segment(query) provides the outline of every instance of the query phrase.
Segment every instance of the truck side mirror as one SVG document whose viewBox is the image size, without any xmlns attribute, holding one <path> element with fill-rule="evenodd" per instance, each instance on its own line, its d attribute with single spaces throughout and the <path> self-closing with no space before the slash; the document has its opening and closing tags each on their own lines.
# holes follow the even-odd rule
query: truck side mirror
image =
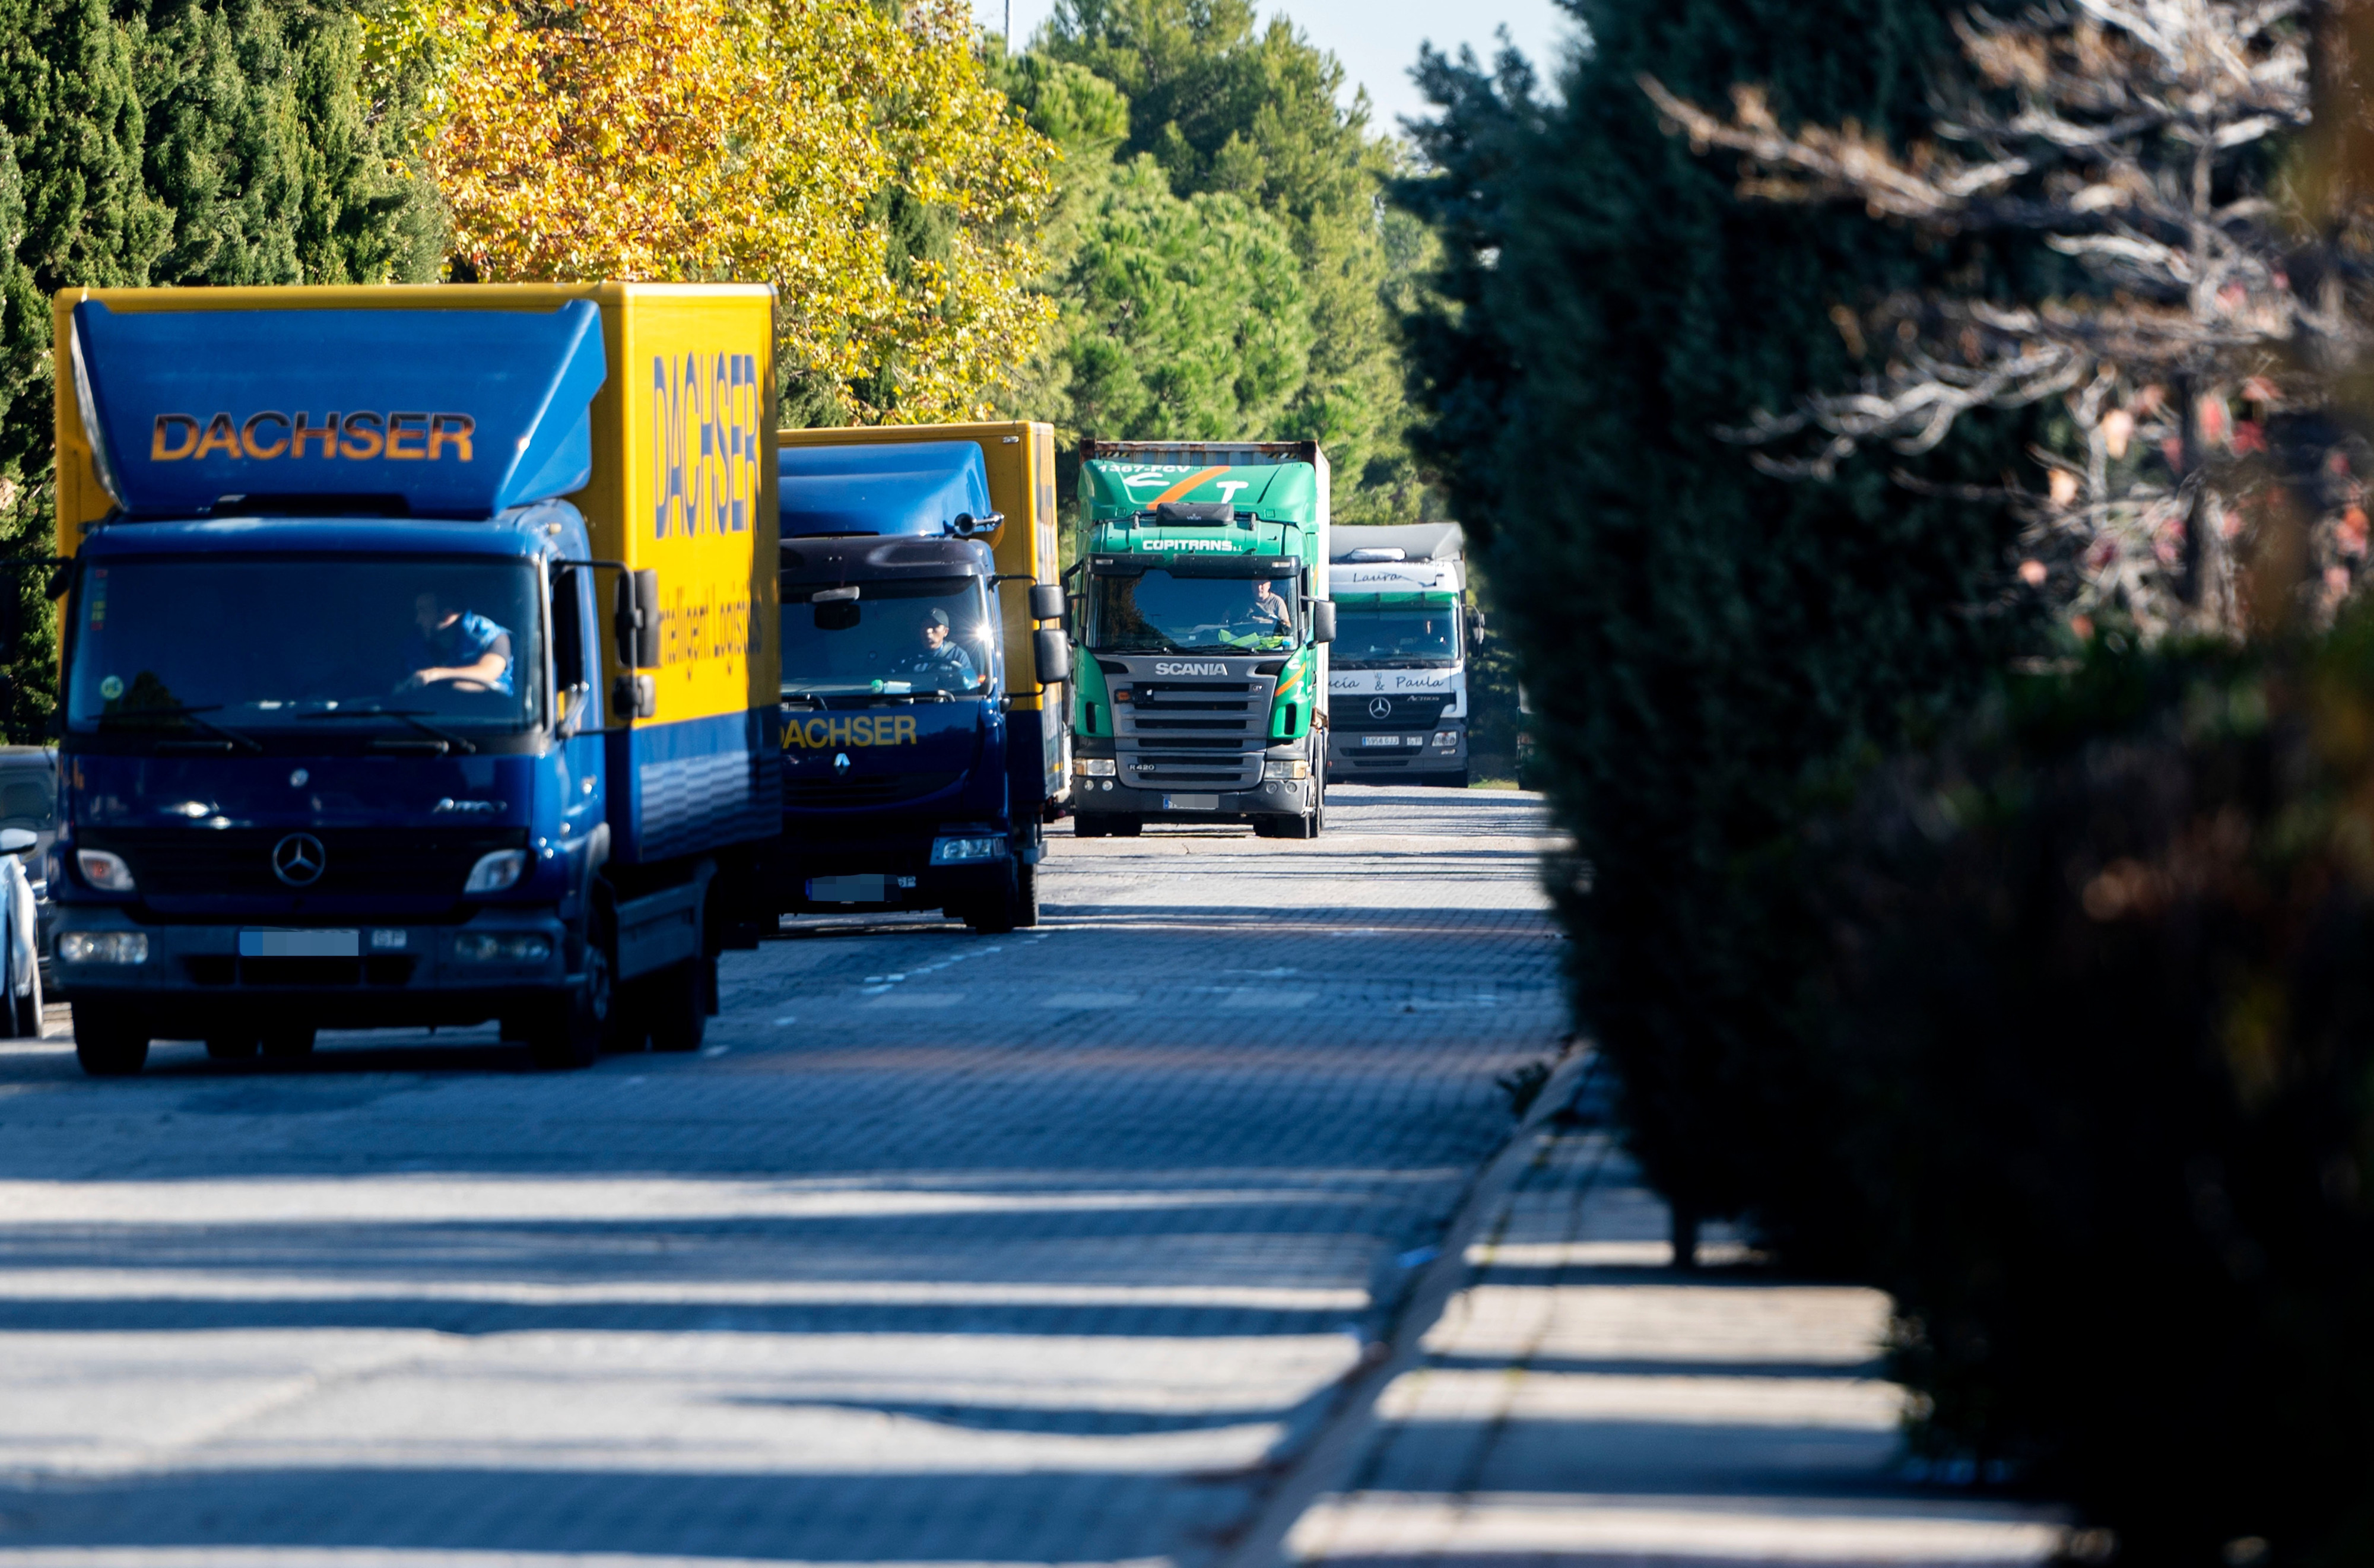
<svg viewBox="0 0 2374 1568">
<path fill-rule="evenodd" d="M 1039 683 L 1048 685 L 1069 681 L 1072 673 L 1069 645 L 1062 631 L 1045 628 L 1033 632 L 1033 649 Z"/>
<path fill-rule="evenodd" d="M 658 577 L 655 568 L 620 573 L 616 615 L 616 639 L 621 662 L 634 668 L 655 668 L 662 664 Z"/>
<path fill-rule="evenodd" d="M 1315 643 L 1329 643 L 1336 639 L 1336 605 L 1331 600 L 1314 600 L 1311 604 L 1311 641 Z"/>
<path fill-rule="evenodd" d="M 1059 619 L 1065 613 L 1064 595 L 1060 584 L 1036 584 L 1028 589 L 1028 604 L 1030 619 L 1037 622 Z"/>
<path fill-rule="evenodd" d="M 21 828 L 0 829 L 0 855 L 19 855 L 37 847 L 40 836 L 33 831 Z"/>
</svg>

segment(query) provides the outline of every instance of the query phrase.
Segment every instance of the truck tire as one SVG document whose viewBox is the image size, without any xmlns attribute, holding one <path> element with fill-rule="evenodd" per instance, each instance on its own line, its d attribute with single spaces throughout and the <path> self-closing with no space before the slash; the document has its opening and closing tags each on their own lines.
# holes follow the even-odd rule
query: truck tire
<svg viewBox="0 0 2374 1568">
<path fill-rule="evenodd" d="M 293 1059 L 310 1055 L 314 1049 L 316 1030 L 310 1026 L 283 1025 L 265 1029 L 261 1032 L 259 1043 L 262 1053 L 266 1058 Z"/>
<path fill-rule="evenodd" d="M 147 1023 L 127 1011 L 96 1002 L 76 1002 L 72 1008 L 77 1059 L 86 1075 L 96 1078 L 129 1077 L 138 1074 L 146 1064 L 149 1043 Z"/>
<path fill-rule="evenodd" d="M 583 956 L 582 984 L 540 1018 L 529 1021 L 525 1032 L 535 1066 L 550 1070 L 570 1070 L 591 1066 L 600 1054 L 611 1030 L 614 997 L 609 960 L 600 946 L 589 946 Z"/>
<path fill-rule="evenodd" d="M 1107 831 L 1111 836 L 1124 837 L 1141 837 L 1145 822 L 1141 817 L 1117 815 L 1108 819 Z"/>
<path fill-rule="evenodd" d="M 1077 839 L 1099 838 L 1109 836 L 1108 819 L 1099 814 L 1085 813 L 1075 813 L 1074 817 L 1074 836 Z"/>
<path fill-rule="evenodd" d="M 1036 865 L 1025 864 L 1017 868 L 1019 894 L 1016 925 L 1023 928 L 1033 928 L 1039 925 L 1040 910 Z"/>
<path fill-rule="evenodd" d="M 963 917 L 970 929 L 980 935 L 1005 935 L 1015 929 L 1019 921 L 1019 908 L 1022 897 L 1019 872 L 1027 868 L 1009 861 L 1002 886 L 964 907 Z"/>
<path fill-rule="evenodd" d="M 216 1060 L 238 1060 L 253 1058 L 257 1055 L 260 1043 L 258 1035 L 250 1032 L 229 1031 L 208 1033 L 205 1040 L 205 1048 L 208 1058 Z"/>
<path fill-rule="evenodd" d="M 1432 785 L 1455 789 L 1465 789 L 1469 787 L 1470 778 L 1468 771 L 1463 770 L 1430 775 L 1426 782 Z"/>
<path fill-rule="evenodd" d="M 696 1051 L 702 1045 L 708 1014 L 704 960 L 693 959 L 655 973 L 638 983 L 652 1050 L 659 1052 L 686 1053 Z"/>
</svg>

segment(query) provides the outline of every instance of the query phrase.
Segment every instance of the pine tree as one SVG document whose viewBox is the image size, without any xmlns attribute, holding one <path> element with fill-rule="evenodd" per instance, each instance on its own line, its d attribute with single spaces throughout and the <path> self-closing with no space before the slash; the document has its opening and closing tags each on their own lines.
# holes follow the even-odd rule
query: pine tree
<svg viewBox="0 0 2374 1568">
<path fill-rule="evenodd" d="M 1856 461 L 1818 485 L 1769 478 L 1718 433 L 1818 387 L 1850 383 L 1867 345 L 1840 323 L 1881 295 L 1957 267 L 1980 283 L 2004 257 L 1924 242 L 1853 217 L 1735 201 L 1736 162 L 1698 157 L 1664 129 L 1635 82 L 1644 71 L 1699 101 L 1722 101 L 1734 82 L 1761 85 L 1779 113 L 1903 136 L 1919 124 L 1933 72 L 1954 68 L 1951 0 L 1847 0 L 1814 8 L 1778 0 L 1577 0 L 1592 46 L 1563 73 L 1559 102 L 1544 101 L 1522 65 L 1430 61 L 1426 83 L 1444 112 L 1420 138 L 1436 171 L 1401 188 L 1445 244 L 1435 301 L 1409 325 L 1413 394 L 1428 409 L 1419 449 L 1447 473 L 1461 516 L 1484 536 L 1516 632 L 1557 819 L 1577 844 L 1554 890 L 1569 932 L 1577 1017 L 1618 1069 L 1631 1144 L 1687 1234 L 1697 1215 L 1749 1212 L 1802 1258 L 1851 1250 L 1855 1239 L 1824 1229 L 1839 1177 L 1826 1149 L 1842 1132 L 1804 1091 L 1805 927 L 1790 918 L 1796 833 L 1807 803 L 1856 762 L 1968 695 L 2020 633 L 2022 622 L 1993 611 L 2015 525 L 2004 513 L 1893 483 L 1883 461 Z M 2016 460 L 2016 433 L 1998 419 L 1913 466 L 1916 483 L 1986 483 Z"/>
<path fill-rule="evenodd" d="M 1358 516 L 1410 500 L 1398 362 L 1384 300 L 1390 276 L 1376 199 L 1392 160 L 1390 144 L 1369 129 L 1365 94 L 1347 110 L 1338 106 L 1342 67 L 1280 17 L 1260 29 L 1246 0 L 1065 0 L 1039 47 L 1045 56 L 1090 70 L 1116 88 L 1129 105 L 1128 133 L 1117 151 L 1121 164 L 1150 155 L 1181 199 L 1212 193 L 1236 197 L 1283 226 L 1299 260 L 1312 344 L 1299 384 L 1273 424 L 1234 434 L 1315 439 L 1327 444 L 1338 475 L 1337 515 Z M 1149 429 L 1099 433 L 1156 436 L 1175 431 Z"/>
</svg>

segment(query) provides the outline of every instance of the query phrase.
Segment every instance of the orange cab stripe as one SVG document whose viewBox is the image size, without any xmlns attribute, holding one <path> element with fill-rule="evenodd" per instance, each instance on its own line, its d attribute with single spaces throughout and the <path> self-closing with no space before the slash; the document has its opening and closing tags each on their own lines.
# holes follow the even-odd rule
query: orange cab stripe
<svg viewBox="0 0 2374 1568">
<path fill-rule="evenodd" d="M 1228 465 L 1202 469 L 1179 481 L 1154 498 L 1154 504 L 1179 500 L 1205 482 L 1229 471 Z"/>
</svg>

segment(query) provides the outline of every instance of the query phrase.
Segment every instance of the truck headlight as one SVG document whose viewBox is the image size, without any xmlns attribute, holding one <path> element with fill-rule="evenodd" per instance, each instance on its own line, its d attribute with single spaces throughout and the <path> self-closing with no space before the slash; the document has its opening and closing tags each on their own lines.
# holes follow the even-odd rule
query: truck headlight
<svg viewBox="0 0 2374 1568">
<path fill-rule="evenodd" d="M 931 864 L 936 866 L 978 862 L 1002 858 L 1007 846 L 1003 836 L 953 836 L 935 839 L 931 855 Z"/>
<path fill-rule="evenodd" d="M 475 962 L 540 963 L 550 958 L 553 944 L 547 936 L 538 933 L 464 933 L 455 937 L 453 949 L 456 959 Z"/>
<path fill-rule="evenodd" d="M 67 963 L 145 964 L 148 955 L 148 938 L 144 932 L 101 931 L 98 932 L 68 932 L 58 937 L 57 959 Z"/>
<path fill-rule="evenodd" d="M 520 881 L 526 868 L 528 854 L 523 850 L 513 849 L 488 853 L 478 859 L 470 872 L 463 890 L 468 894 L 492 893 L 507 890 Z"/>
<path fill-rule="evenodd" d="M 1272 760 L 1264 762 L 1263 777 L 1266 780 L 1276 781 L 1307 779 L 1310 775 L 1310 766 L 1307 760 Z"/>
<path fill-rule="evenodd" d="M 85 849 L 76 853 L 77 866 L 86 881 L 94 889 L 114 892 L 130 892 L 135 890 L 135 878 L 122 856 L 107 851 Z"/>
<path fill-rule="evenodd" d="M 1454 731 L 1437 731 L 1433 737 L 1433 744 L 1437 747 L 1451 747 L 1457 745 L 1458 734 Z"/>
<path fill-rule="evenodd" d="M 1117 760 L 1110 758 L 1076 758 L 1074 762 L 1076 774 L 1087 777 L 1111 777 L 1117 774 Z"/>
</svg>

